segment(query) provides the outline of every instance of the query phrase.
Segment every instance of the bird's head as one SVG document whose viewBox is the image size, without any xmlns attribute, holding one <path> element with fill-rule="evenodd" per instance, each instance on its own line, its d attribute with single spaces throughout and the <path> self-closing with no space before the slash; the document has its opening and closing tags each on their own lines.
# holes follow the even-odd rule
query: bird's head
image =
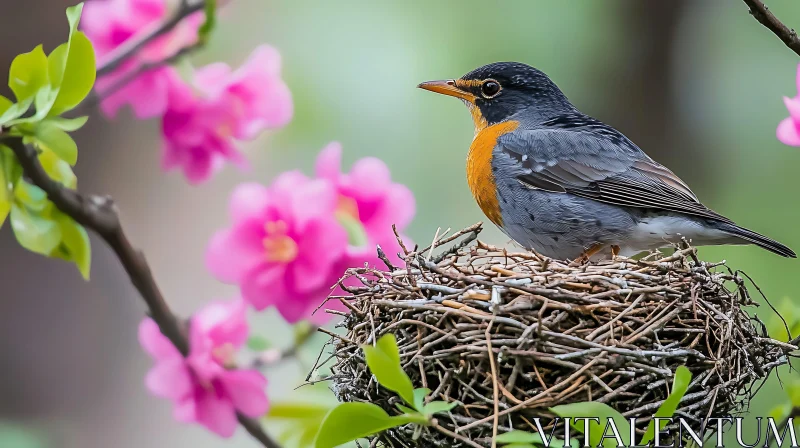
<svg viewBox="0 0 800 448">
<path fill-rule="evenodd" d="M 423 82 L 418 87 L 427 90 L 462 99 L 471 112 L 477 132 L 488 126 L 508 120 L 521 118 L 533 120 L 547 118 L 565 110 L 574 109 L 562 92 L 542 71 L 522 63 L 512 62 L 499 62 L 480 67 L 457 79 Z"/>
</svg>

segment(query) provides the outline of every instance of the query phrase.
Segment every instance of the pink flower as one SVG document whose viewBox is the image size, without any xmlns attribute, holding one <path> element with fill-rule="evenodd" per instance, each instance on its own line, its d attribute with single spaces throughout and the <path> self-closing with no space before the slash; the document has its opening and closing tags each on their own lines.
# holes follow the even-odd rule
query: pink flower
<svg viewBox="0 0 800 448">
<path fill-rule="evenodd" d="M 86 4 L 82 16 L 81 27 L 91 41 L 96 52 L 98 68 L 117 56 L 120 47 L 157 27 L 170 13 L 166 0 L 95 0 Z M 174 55 L 183 48 L 196 43 L 198 37 L 197 31 L 204 19 L 202 13 L 198 12 L 183 20 L 169 32 L 151 42 L 111 73 L 97 80 L 97 89 L 101 94 L 144 64 L 162 61 Z M 101 105 L 103 112 L 113 118 L 120 108 L 127 104 L 132 107 L 137 117 L 142 118 L 154 117 L 163 113 L 166 107 L 168 72 L 164 69 L 154 69 L 137 77 L 116 92 L 109 93 Z"/>
<path fill-rule="evenodd" d="M 784 102 L 789 112 L 790 116 L 781 121 L 776 131 L 778 139 L 785 144 L 793 146 L 800 146 L 800 94 L 793 98 L 784 97 Z M 800 65 L 798 65 L 797 77 L 796 81 L 798 92 L 800 92 Z"/>
<path fill-rule="evenodd" d="M 369 157 L 358 160 L 353 166 L 350 173 L 341 173 L 341 159 L 342 149 L 340 143 L 334 142 L 326 146 L 319 155 L 316 162 L 316 173 L 318 177 L 328 180 L 335 185 L 338 195 L 337 212 L 348 215 L 362 225 L 367 236 L 368 252 L 359 247 L 351 251 L 357 261 L 368 253 L 370 260 L 377 261 L 375 254 L 375 245 L 380 245 L 391 258 L 399 262 L 396 255 L 400 248 L 391 226 L 395 224 L 399 232 L 403 232 L 415 214 L 415 199 L 410 190 L 404 185 L 392 182 L 391 174 L 386 164 L 377 158 Z M 411 241 L 404 238 L 406 244 Z"/>
<path fill-rule="evenodd" d="M 208 102 L 222 114 L 227 131 L 237 139 L 251 140 L 264 130 L 281 127 L 287 124 L 291 118 L 293 111 L 292 99 L 288 88 L 280 76 L 281 61 L 279 52 L 266 44 L 256 48 L 246 62 L 237 70 L 233 72 L 227 64 L 221 63 L 211 64 L 196 71 L 193 78 L 195 84 L 204 94 Z"/>
<path fill-rule="evenodd" d="M 305 318 L 322 302 L 342 273 L 339 264 L 347 249 L 347 233 L 337 221 L 334 214 L 337 204 L 337 195 L 332 183 L 322 179 L 310 180 L 301 173 L 293 171 L 280 175 L 269 188 L 256 184 L 243 184 L 236 188 L 230 202 L 231 227 L 218 232 L 212 237 L 205 260 L 209 269 L 219 280 L 240 285 L 242 297 L 260 311 L 273 304 L 286 320 L 293 323 Z"/>
<path fill-rule="evenodd" d="M 181 81 L 178 74 L 171 68 L 169 74 L 167 107 L 162 120 L 162 132 L 164 139 L 164 147 L 162 159 L 162 167 L 165 171 L 180 168 L 189 182 L 195 184 L 205 181 L 221 168 L 226 160 L 232 162 L 242 168 L 247 168 L 247 162 L 235 146 L 232 139 L 226 133 L 224 127 L 224 116 L 210 104 L 195 94 L 191 87 Z"/>
<path fill-rule="evenodd" d="M 241 299 L 229 302 L 215 302 L 205 307 L 192 318 L 190 324 L 190 352 L 185 358 L 161 332 L 155 322 L 149 318 L 143 320 L 139 327 L 139 342 L 155 361 L 155 366 L 148 372 L 145 382 L 147 387 L 154 395 L 170 399 L 175 403 L 173 415 L 180 422 L 195 422 L 224 437 L 229 437 L 234 433 L 237 423 L 236 411 L 251 417 L 260 417 L 267 411 L 268 401 L 265 393 L 266 381 L 262 374 L 254 370 L 230 370 L 235 352 L 244 345 L 248 332 L 245 316 L 245 307 Z"/>
<path fill-rule="evenodd" d="M 244 65 L 234 72 L 227 65 L 220 63 L 210 65 L 197 70 L 194 77 L 196 91 L 182 81 L 172 68 L 163 77 L 168 94 L 162 128 L 166 144 L 162 164 L 164 169 L 168 170 L 180 167 L 190 182 L 194 184 L 207 180 L 228 160 L 243 169 L 248 165 L 234 145 L 234 139 L 250 140 L 266 129 L 276 128 L 287 124 L 292 115 L 293 107 L 290 92 L 280 77 L 280 56 L 275 49 L 265 45 L 257 48 Z"/>
</svg>

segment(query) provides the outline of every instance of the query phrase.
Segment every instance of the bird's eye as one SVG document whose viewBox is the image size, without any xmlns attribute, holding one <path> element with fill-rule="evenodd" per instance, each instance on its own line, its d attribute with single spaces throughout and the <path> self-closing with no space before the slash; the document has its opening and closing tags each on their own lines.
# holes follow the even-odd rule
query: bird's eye
<svg viewBox="0 0 800 448">
<path fill-rule="evenodd" d="M 491 98 L 497 95 L 500 91 L 501 87 L 497 81 L 490 79 L 484 81 L 481 87 L 481 91 L 482 95 L 486 98 Z"/>
</svg>

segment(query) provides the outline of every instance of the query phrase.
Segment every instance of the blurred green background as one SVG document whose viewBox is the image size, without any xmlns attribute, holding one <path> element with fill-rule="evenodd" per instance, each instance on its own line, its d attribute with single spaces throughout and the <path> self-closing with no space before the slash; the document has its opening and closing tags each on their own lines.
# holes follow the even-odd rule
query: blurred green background
<svg viewBox="0 0 800 448">
<path fill-rule="evenodd" d="M 343 142 L 345 168 L 362 156 L 378 156 L 388 164 L 396 181 L 407 184 L 417 197 L 417 215 L 408 233 L 420 243 L 432 239 L 437 227 L 458 229 L 484 219 L 468 192 L 464 162 L 472 134 L 471 118 L 460 102 L 415 89 L 420 81 L 457 77 L 478 66 L 499 60 L 516 60 L 536 66 L 550 75 L 579 109 L 618 128 L 651 155 L 681 176 L 708 206 L 797 250 L 800 246 L 800 148 L 785 147 L 775 139 L 775 126 L 787 114 L 781 96 L 795 96 L 798 57 L 751 17 L 743 2 L 727 0 L 644 2 L 637 0 L 556 2 L 540 0 L 488 1 L 390 1 L 230 0 L 209 47 L 191 60 L 197 65 L 221 59 L 238 66 L 255 46 L 267 42 L 282 51 L 285 78 L 295 97 L 296 116 L 287 128 L 246 146 L 255 169 L 245 174 L 229 168 L 207 185 L 190 188 L 179 175 L 159 172 L 159 123 L 137 121 L 125 113 L 112 123 L 96 115 L 76 137 L 82 150 L 77 172 L 83 190 L 114 195 L 133 240 L 144 250 L 170 302 L 185 316 L 209 299 L 231 295 L 234 290 L 213 280 L 202 265 L 205 243 L 214 230 L 226 224 L 227 195 L 237 183 L 250 179 L 267 183 L 282 170 L 299 169 L 311 174 L 316 154 L 330 140 Z M 254 446 L 241 430 L 232 442 L 221 440 L 198 427 L 174 424 L 168 402 L 146 396 L 141 380 L 150 363 L 134 339 L 143 308 L 118 265 L 102 244 L 94 244 L 93 283 L 84 284 L 70 266 L 40 258 L 19 248 L 7 228 L 0 233 L 0 278 L 4 287 L 0 302 L 0 368 L 0 419 L 31 429 L 43 438 L 42 446 L 86 448 L 97 447 Z M 7 67 L 13 56 L 43 42 L 49 50 L 67 33 L 62 10 L 71 3 L 63 0 L 29 0 L 4 4 L 0 16 L 0 66 Z M 706 260 L 724 259 L 752 276 L 771 300 L 800 299 L 796 287 L 800 264 L 752 247 L 703 248 L 699 254 Z M 296 362 L 268 371 L 272 399 L 291 400 L 315 355 L 313 346 Z M 291 344 L 291 330 L 269 312 L 253 320 L 255 329 L 280 346 Z M 752 414 L 763 416 L 786 396 L 774 378 L 753 403 Z M 789 25 L 800 27 L 800 1 L 772 0 L 769 8 Z M 481 239 L 503 245 L 508 239 L 489 225 Z M 771 312 L 761 306 L 756 314 L 769 320 Z"/>
</svg>

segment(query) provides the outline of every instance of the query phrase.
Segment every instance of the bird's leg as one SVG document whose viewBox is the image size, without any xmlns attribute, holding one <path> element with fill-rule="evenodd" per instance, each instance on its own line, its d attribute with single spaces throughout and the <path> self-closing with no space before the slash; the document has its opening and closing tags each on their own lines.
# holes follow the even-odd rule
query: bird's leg
<svg viewBox="0 0 800 448">
<path fill-rule="evenodd" d="M 611 245 L 610 247 L 611 249 L 612 259 L 614 259 L 618 256 L 621 249 L 620 246 L 616 245 Z"/>
<path fill-rule="evenodd" d="M 576 259 L 571 263 L 571 266 L 579 266 L 588 262 L 592 256 L 598 253 L 606 245 L 599 243 L 595 243 L 587 249 L 585 249 L 583 253 Z"/>
</svg>

